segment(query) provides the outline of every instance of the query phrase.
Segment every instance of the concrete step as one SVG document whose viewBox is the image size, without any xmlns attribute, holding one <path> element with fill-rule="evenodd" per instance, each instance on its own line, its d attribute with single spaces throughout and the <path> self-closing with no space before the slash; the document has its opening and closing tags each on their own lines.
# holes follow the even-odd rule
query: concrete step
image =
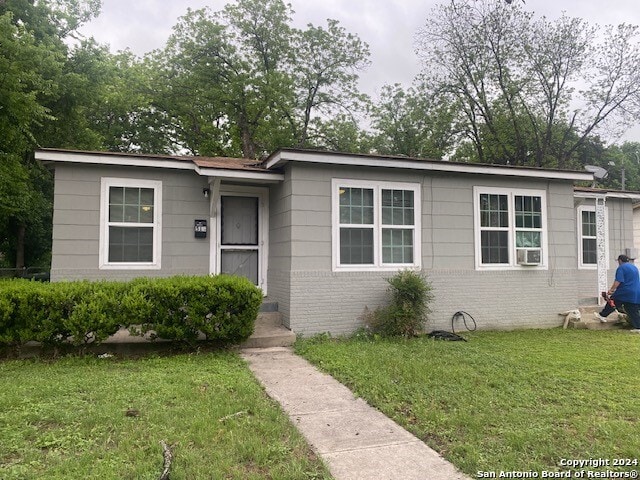
<svg viewBox="0 0 640 480">
<path fill-rule="evenodd" d="M 267 311 L 259 313 L 257 317 L 253 334 L 249 337 L 250 338 L 239 346 L 242 348 L 263 348 L 291 346 L 296 341 L 296 334 L 282 325 L 281 314 L 276 311 Z"/>
<path fill-rule="evenodd" d="M 275 311 L 273 312 L 259 312 L 255 323 L 257 327 L 257 325 L 266 326 L 282 326 L 281 316 L 280 312 Z"/>
<path fill-rule="evenodd" d="M 595 317 L 594 313 L 602 311 L 603 306 L 592 305 L 590 306 L 584 306 L 579 308 L 580 314 L 580 319 L 571 318 L 568 323 L 568 328 L 599 330 L 604 330 L 619 329 L 626 324 L 626 315 L 614 312 L 607 317 L 607 322 L 602 322 Z"/>
</svg>

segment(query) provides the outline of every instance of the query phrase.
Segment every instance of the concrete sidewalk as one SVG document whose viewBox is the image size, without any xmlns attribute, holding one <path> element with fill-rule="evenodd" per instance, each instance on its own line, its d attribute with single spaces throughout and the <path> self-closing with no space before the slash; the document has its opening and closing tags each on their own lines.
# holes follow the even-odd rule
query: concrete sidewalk
<svg viewBox="0 0 640 480">
<path fill-rule="evenodd" d="M 290 348 L 279 347 L 263 349 L 244 349 L 242 355 L 255 375 L 265 388 L 268 395 L 279 403 L 316 452 L 325 462 L 336 480 L 370 480 L 383 479 L 450 480 L 471 478 L 458 471 L 454 467 L 416 437 L 354 395 L 344 386 L 330 376 L 320 372 L 307 361 L 293 353 Z"/>
</svg>

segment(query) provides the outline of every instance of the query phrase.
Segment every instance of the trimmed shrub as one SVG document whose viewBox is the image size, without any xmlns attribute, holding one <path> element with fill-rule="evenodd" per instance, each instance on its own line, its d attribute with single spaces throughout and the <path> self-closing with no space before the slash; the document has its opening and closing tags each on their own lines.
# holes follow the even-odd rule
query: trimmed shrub
<svg viewBox="0 0 640 480">
<path fill-rule="evenodd" d="M 262 292 L 246 278 L 227 275 L 219 275 L 214 277 L 175 277 L 168 279 L 136 281 L 134 288 L 147 300 L 150 307 L 150 315 L 146 321 L 142 322 L 136 333 L 141 334 L 151 333 L 154 337 L 192 343 L 202 336 L 207 340 L 237 343 L 245 340 L 252 334 L 259 308 L 262 302 Z"/>
<path fill-rule="evenodd" d="M 415 336 L 422 332 L 425 320 L 430 312 L 429 303 L 433 300 L 432 287 L 423 274 L 410 270 L 403 270 L 387 280 L 392 299 L 390 304 L 386 307 L 378 308 L 372 312 L 365 311 L 364 319 L 373 333 L 385 336 L 395 336 L 410 337 Z"/>
<path fill-rule="evenodd" d="M 226 343 L 236 343 L 245 340 L 251 335 L 262 299 L 262 292 L 247 279 L 225 275 L 212 277 L 177 277 L 154 279 L 143 278 L 129 282 L 74 282 L 44 283 L 21 280 L 0 281 L 0 344 L 17 347 L 32 340 L 48 346 L 74 345 L 84 347 L 89 344 L 99 344 L 124 326 L 135 334 L 152 333 L 152 337 L 191 343 L 201 338 Z"/>
</svg>

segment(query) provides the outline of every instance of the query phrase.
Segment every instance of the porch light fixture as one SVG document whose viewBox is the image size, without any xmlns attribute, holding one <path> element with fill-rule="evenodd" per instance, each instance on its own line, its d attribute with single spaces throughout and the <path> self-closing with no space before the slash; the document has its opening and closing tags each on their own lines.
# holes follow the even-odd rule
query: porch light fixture
<svg viewBox="0 0 640 480">
<path fill-rule="evenodd" d="M 203 188 L 202 192 L 205 198 L 208 198 L 211 191 L 210 188 L 206 187 L 204 188 Z"/>
</svg>

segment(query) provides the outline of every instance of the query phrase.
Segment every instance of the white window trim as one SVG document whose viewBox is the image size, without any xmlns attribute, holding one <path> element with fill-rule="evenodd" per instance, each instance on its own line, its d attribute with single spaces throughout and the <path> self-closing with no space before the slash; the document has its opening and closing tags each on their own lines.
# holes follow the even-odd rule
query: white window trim
<svg viewBox="0 0 640 480">
<path fill-rule="evenodd" d="M 474 214 L 475 270 L 544 270 L 548 269 L 549 262 L 548 257 L 548 228 L 546 191 L 544 190 L 517 188 L 509 188 L 474 186 L 473 190 Z M 482 264 L 481 237 L 480 210 L 480 194 L 507 195 L 509 208 L 509 230 L 508 234 L 509 248 L 509 264 Z M 514 196 L 537 196 L 541 198 L 542 225 L 541 232 L 541 245 L 542 253 L 540 265 L 532 266 L 519 265 L 517 261 L 515 241 L 515 217 Z"/>
<path fill-rule="evenodd" d="M 595 205 L 580 205 L 577 210 L 577 230 L 578 256 L 578 268 L 588 270 L 597 270 L 597 264 L 587 264 L 583 263 L 583 257 L 582 214 L 583 211 L 588 211 L 595 212 L 596 208 Z M 609 239 L 608 218 L 608 209 L 605 205 L 605 251 L 608 252 Z M 607 254 L 607 258 L 605 268 L 609 269 L 609 257 Z"/>
<path fill-rule="evenodd" d="M 395 271 L 403 269 L 411 269 L 420 270 L 422 262 L 422 255 L 421 251 L 422 243 L 421 214 L 422 209 L 421 190 L 420 184 L 412 183 L 375 181 L 332 178 L 332 269 L 336 272 L 351 272 L 372 271 L 376 272 Z M 339 264 L 340 252 L 339 187 L 356 188 L 369 188 L 374 190 L 374 222 L 372 226 L 374 233 L 373 237 L 374 247 L 374 264 L 343 265 Z M 414 233 L 413 244 L 413 264 L 383 264 L 381 243 L 382 231 L 381 219 L 382 211 L 381 192 L 383 190 L 409 190 L 414 192 L 414 224 L 412 229 Z"/>
<path fill-rule="evenodd" d="M 162 224 L 162 182 L 151 180 L 124 178 L 102 177 L 101 182 L 100 215 L 100 228 L 99 269 L 104 270 L 156 270 L 161 268 Z M 153 226 L 153 262 L 109 262 L 109 223 L 108 219 L 109 205 L 109 190 L 112 187 L 154 188 L 154 222 L 144 226 Z M 135 227 L 140 224 L 130 224 Z"/>
</svg>

